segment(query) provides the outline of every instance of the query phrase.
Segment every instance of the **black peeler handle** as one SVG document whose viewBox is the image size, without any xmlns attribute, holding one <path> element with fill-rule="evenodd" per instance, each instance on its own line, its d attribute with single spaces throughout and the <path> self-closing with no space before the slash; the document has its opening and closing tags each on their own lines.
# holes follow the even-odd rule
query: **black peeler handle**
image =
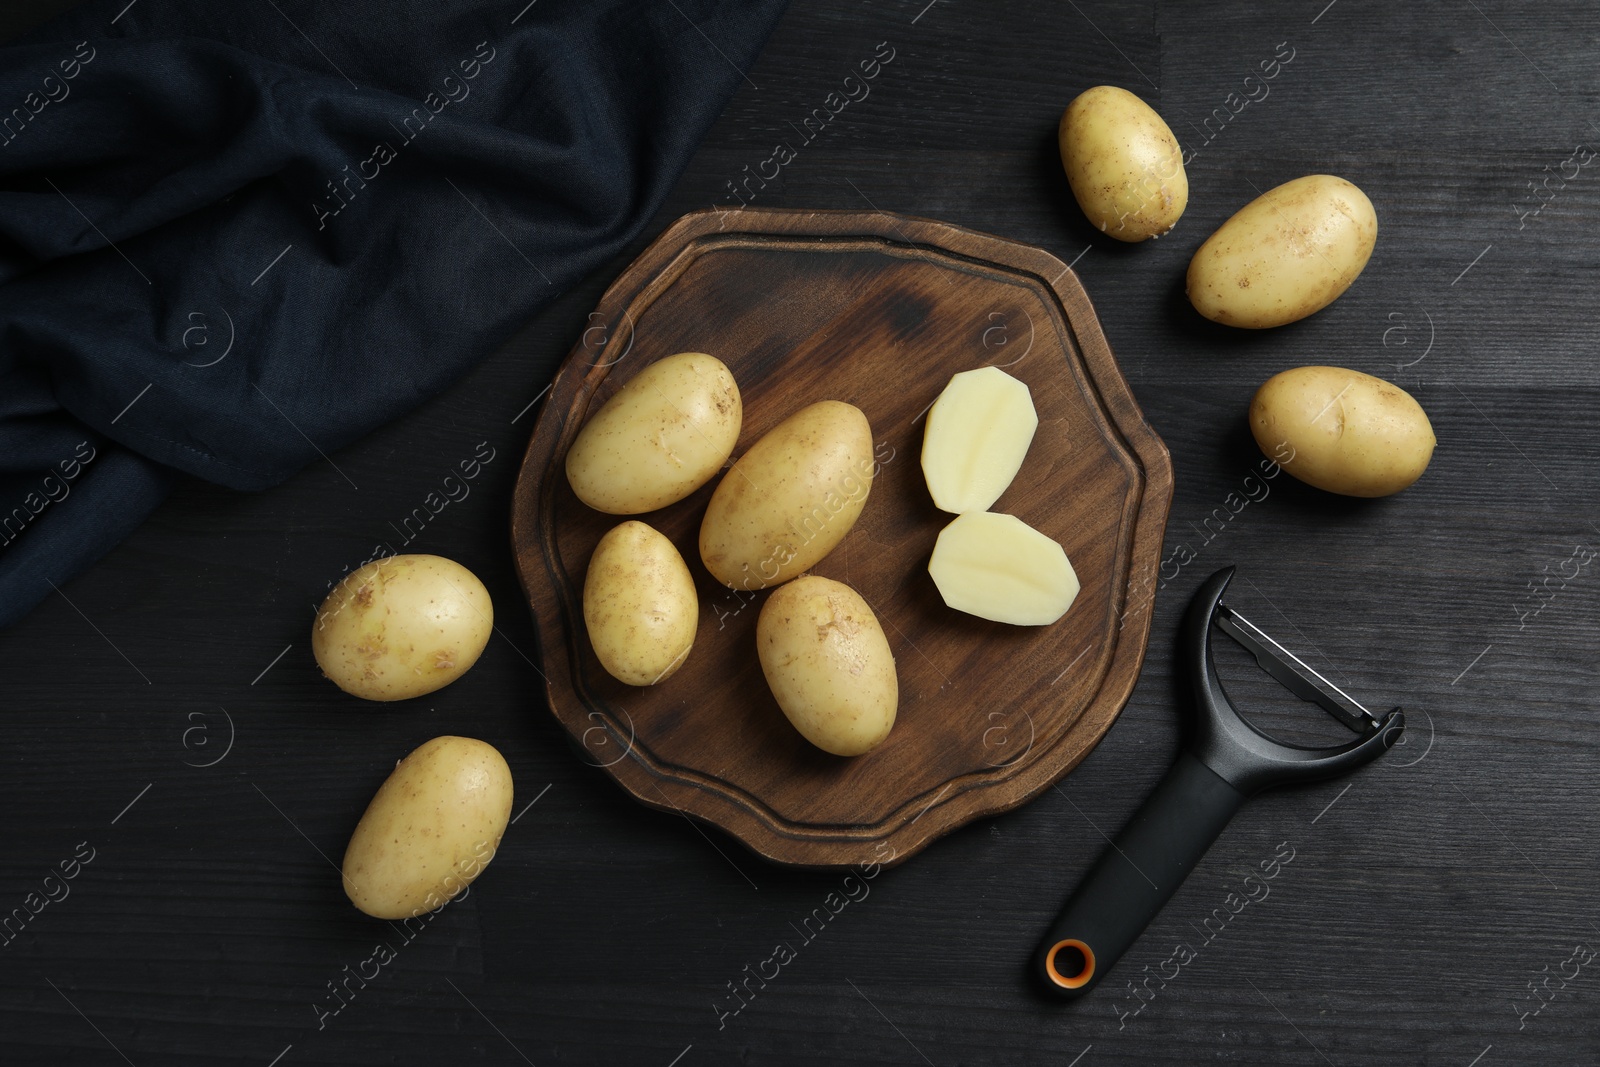
<svg viewBox="0 0 1600 1067">
<path fill-rule="evenodd" d="M 1189 747 L 1078 887 L 1036 953 L 1034 967 L 1047 988 L 1063 999 L 1076 999 L 1092 990 L 1169 900 L 1248 797 L 1273 786 L 1321 780 L 1351 772 L 1390 749 L 1405 727 L 1399 707 L 1379 719 L 1220 602 L 1234 571 L 1228 566 L 1208 577 L 1195 592 L 1179 630 L 1179 651 L 1192 687 L 1194 720 Z M 1359 734 L 1346 745 L 1315 749 L 1287 744 L 1264 734 L 1239 715 L 1222 687 L 1212 656 L 1211 632 L 1221 612 L 1231 633 L 1297 695 L 1317 702 Z"/>
<path fill-rule="evenodd" d="M 1186 750 L 1077 888 L 1036 953 L 1035 968 L 1046 987 L 1064 999 L 1074 999 L 1090 992 L 1151 922 L 1223 830 L 1246 798 Z"/>
</svg>

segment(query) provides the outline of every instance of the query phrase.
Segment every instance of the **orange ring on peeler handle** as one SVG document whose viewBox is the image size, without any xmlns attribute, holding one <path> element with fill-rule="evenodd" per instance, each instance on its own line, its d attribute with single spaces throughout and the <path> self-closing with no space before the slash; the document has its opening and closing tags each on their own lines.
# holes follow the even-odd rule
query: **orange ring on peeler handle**
<svg viewBox="0 0 1600 1067">
<path fill-rule="evenodd" d="M 1096 962 L 1093 950 L 1084 941 L 1069 938 L 1058 941 L 1050 949 L 1046 956 L 1045 965 L 1049 978 L 1057 985 L 1066 989 L 1077 989 L 1087 984 L 1095 974 Z M 1063 975 L 1057 969 L 1055 964 L 1057 956 L 1064 949 L 1075 949 L 1082 955 L 1084 962 L 1082 968 L 1077 974 L 1070 976 Z"/>
</svg>

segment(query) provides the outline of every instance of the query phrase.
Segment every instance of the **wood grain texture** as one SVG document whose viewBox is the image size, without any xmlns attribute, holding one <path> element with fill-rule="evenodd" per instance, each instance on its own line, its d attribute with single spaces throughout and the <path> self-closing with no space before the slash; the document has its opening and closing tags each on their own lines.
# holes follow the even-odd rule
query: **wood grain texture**
<svg viewBox="0 0 1600 1067">
<path fill-rule="evenodd" d="M 60 1067 L 150 1063 L 190 1067 L 384 1064 L 811 1065 L 1453 1067 L 1600 1063 L 1600 972 L 1589 971 L 1528 1019 L 1530 983 L 1600 936 L 1600 574 L 1591 567 L 1528 611 L 1538 584 L 1580 545 L 1599 547 L 1600 174 L 1588 166 L 1523 226 L 1513 208 L 1593 130 L 1600 61 L 1589 4 L 1501 0 L 1451 7 L 1354 0 L 1292 4 L 987 0 L 798 0 L 643 237 L 445 394 L 345 450 L 310 468 L 271 493 L 244 495 L 188 483 L 130 540 L 0 638 L 1 916 L 87 839 L 97 858 L 0 953 L 0 1063 Z M 964 826 L 872 881 L 807 940 L 795 928 L 845 888 L 844 874 L 778 869 L 678 814 L 644 809 L 574 746 L 547 709 L 532 622 L 506 540 L 516 467 L 544 392 L 614 278 L 674 220 L 695 209 L 738 206 L 726 184 L 758 166 L 883 40 L 896 57 L 756 198 L 753 206 L 890 211 L 934 218 L 1041 247 L 1074 266 L 1143 412 L 1171 450 L 1177 484 L 1162 559 L 1186 545 L 1197 557 L 1158 587 L 1145 668 L 1116 725 L 1071 774 L 1022 808 Z M 1066 895 L 1165 771 L 1181 742 L 1172 639 L 1185 600 L 1204 574 L 1237 563 L 1230 603 L 1365 703 L 1406 706 L 1408 743 L 1348 780 L 1266 794 L 1249 802 L 1095 997 L 1066 1008 L 1034 995 L 1024 963 Z M 370 796 L 402 753 L 443 732 L 491 740 L 509 759 L 521 815 L 471 894 L 410 940 L 348 907 L 334 865 Z M 498 634 L 469 675 L 422 702 L 366 707 L 321 680 L 307 644 L 315 603 L 379 544 L 452 556 L 481 576 L 496 602 Z M 1379 211 L 1380 235 L 1369 267 L 1340 301 L 1302 322 L 1256 335 L 1206 324 L 1187 307 L 1180 283 L 1192 250 L 1257 191 L 1314 171 L 1339 173 L 1361 185 Z M 1388 501 L 1342 501 L 1279 477 L 1222 525 L 1205 521 L 1260 470 L 1244 416 L 1252 391 L 1272 373 L 1307 363 L 1342 365 L 1395 380 L 1425 405 L 1440 443 L 1424 478 Z M 1150 245 L 1120 247 L 1085 224 L 1055 158 L 1054 124 L 1074 94 L 1106 82 L 1140 93 L 1192 149 L 1190 207 L 1173 233 Z M 1282 841 L 1297 858 L 1133 1018 L 1128 984 L 1153 973 Z M 1277 729 L 1324 719 L 1236 659 L 1219 665 L 1241 707 Z M 407 544 L 396 526 L 483 441 L 497 451 L 470 489 Z M 1194 129 L 1283 41 L 1298 51 L 1270 89 L 1207 142 Z M 386 937 L 398 956 L 320 1028 L 313 1008 Z M 487 225 L 508 277 L 544 283 Z M 782 940 L 797 951 L 775 979 L 752 979 Z M 286 25 L 279 47 L 303 61 L 309 46 Z"/>
<path fill-rule="evenodd" d="M 1075 766 L 1106 732 L 1132 691 L 1148 636 L 1150 596 L 1172 487 L 1170 457 L 1134 403 L 1081 286 L 1066 265 L 1044 251 L 937 222 L 884 213 L 748 210 L 692 212 L 673 225 L 616 279 L 557 375 L 533 432 L 512 505 L 512 531 L 518 567 L 537 619 L 550 708 L 580 748 L 640 801 L 714 822 L 767 859 L 797 867 L 895 866 L 955 827 L 1023 804 Z M 696 578 L 701 609 L 694 650 L 682 669 L 653 687 L 625 686 L 600 667 L 582 623 L 583 577 L 596 543 L 620 520 L 579 503 L 564 474 L 567 451 L 586 421 L 645 367 L 679 351 L 709 351 L 727 363 L 739 385 L 745 415 L 737 455 L 794 412 L 820 400 L 844 400 L 864 412 L 872 429 L 878 469 L 861 520 L 812 572 L 844 582 L 863 595 L 883 625 L 896 659 L 900 698 L 896 727 L 874 752 L 849 760 L 818 751 L 789 725 L 771 695 L 755 655 L 755 625 L 767 594 L 727 589 L 707 573 L 697 551 L 699 526 L 716 480 L 677 504 L 641 517 L 674 542 Z M 1022 469 L 993 509 L 1016 515 L 1064 546 L 1083 586 L 1067 617 L 1049 627 L 1011 627 L 950 611 L 925 571 L 934 540 L 950 518 L 928 499 L 919 461 L 924 415 L 952 373 L 998 365 L 1028 385 L 1041 423 Z"/>
</svg>

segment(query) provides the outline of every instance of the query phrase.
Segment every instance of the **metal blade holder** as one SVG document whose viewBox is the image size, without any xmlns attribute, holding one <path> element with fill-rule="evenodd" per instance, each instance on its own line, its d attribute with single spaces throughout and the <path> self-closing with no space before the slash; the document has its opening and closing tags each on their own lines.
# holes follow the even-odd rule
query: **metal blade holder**
<svg viewBox="0 0 1600 1067">
<path fill-rule="evenodd" d="M 1179 663 L 1193 687 L 1191 735 L 1187 747 L 1158 786 L 1079 885 L 1036 952 L 1033 968 L 1047 990 L 1064 999 L 1077 999 L 1092 990 L 1166 904 L 1246 799 L 1270 787 L 1327 779 L 1352 772 L 1391 748 L 1404 730 L 1403 712 L 1397 706 L 1380 719 L 1220 600 L 1235 571 L 1229 566 L 1210 576 L 1194 594 L 1179 631 Z M 1311 748 L 1284 743 L 1266 735 L 1239 715 L 1217 677 L 1211 646 L 1213 623 L 1253 654 L 1259 665 L 1296 695 L 1317 704 L 1359 735 L 1356 740 L 1335 747 Z"/>
</svg>

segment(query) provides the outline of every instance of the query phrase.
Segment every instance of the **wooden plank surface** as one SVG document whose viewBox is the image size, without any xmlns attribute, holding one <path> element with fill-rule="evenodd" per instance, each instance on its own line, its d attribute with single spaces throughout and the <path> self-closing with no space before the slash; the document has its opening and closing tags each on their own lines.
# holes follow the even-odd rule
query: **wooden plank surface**
<svg viewBox="0 0 1600 1067">
<path fill-rule="evenodd" d="M 1401 6 L 1366 0 L 1277 5 L 942 0 L 798 0 L 647 234 L 444 396 L 269 493 L 249 496 L 188 484 L 130 541 L 0 639 L 6 730 L 0 749 L 0 800 L 10 818 L 0 871 L 0 914 L 19 906 L 75 853 L 94 857 L 0 954 L 0 1062 L 26 1064 L 413 1063 L 738 1064 L 1549 1064 L 1600 1062 L 1600 957 L 1560 987 L 1575 948 L 1599 948 L 1600 567 L 1530 590 L 1600 539 L 1600 445 L 1596 438 L 1600 176 L 1586 168 L 1533 217 L 1530 188 L 1585 143 L 1595 145 L 1600 49 L 1592 11 L 1580 2 Z M 641 807 L 578 755 L 546 712 L 506 536 L 511 485 L 537 398 L 611 279 L 647 241 L 686 210 L 736 204 L 728 188 L 786 139 L 799 150 L 755 204 L 904 211 L 1035 244 L 1076 266 L 1139 403 L 1172 452 L 1178 483 L 1165 547 L 1196 554 L 1159 593 L 1145 672 L 1117 726 L 1071 776 L 1017 812 L 971 825 L 886 872 L 807 940 L 794 928 L 840 886 L 840 876 L 776 869 L 713 829 Z M 1235 605 L 1370 705 L 1407 707 L 1411 741 L 1354 778 L 1253 800 L 1095 996 L 1065 1009 L 1032 993 L 1024 964 L 1048 918 L 1177 752 L 1179 715 L 1170 641 L 1186 596 L 1208 572 L 1237 562 Z M 475 889 L 411 938 L 349 909 L 331 864 L 392 761 L 423 739 L 448 731 L 491 739 L 510 760 L 523 812 Z M 479 573 L 496 599 L 500 634 L 461 683 L 402 707 L 359 706 L 319 678 L 307 645 L 313 605 L 378 543 L 450 555 Z M 1342 174 L 1367 191 L 1381 219 L 1375 257 L 1349 294 L 1308 321 L 1257 335 L 1210 326 L 1186 307 L 1181 278 L 1192 249 L 1257 190 L 1312 171 Z M 1281 478 L 1216 532 L 1201 525 L 1258 462 L 1243 416 L 1253 388 L 1277 370 L 1310 362 L 1344 365 L 1397 380 L 1426 406 L 1440 438 L 1433 465 L 1417 485 L 1389 501 L 1340 501 Z M 1076 92 L 1100 82 L 1126 86 L 1159 107 L 1193 156 L 1189 210 L 1174 233 L 1151 246 L 1121 247 L 1093 232 L 1076 210 L 1054 154 L 1055 118 Z M 492 454 L 470 491 L 403 547 L 393 527 L 484 441 Z M 1206 940 L 1204 923 L 1244 875 L 1286 842 L 1295 850 L 1270 892 Z M 796 127 L 885 41 L 894 51 L 869 88 L 804 145 Z M 1238 696 L 1275 726 L 1321 729 L 1238 658 L 1223 667 Z M 339 1003 L 330 991 L 383 940 L 396 958 Z M 1266 97 L 1232 114 L 1246 75 L 1290 51 Z M 1198 949 L 1194 960 L 1136 1001 L 1127 981 L 1166 973 L 1176 943 Z M 795 953 L 774 979 L 751 978 L 783 940 Z M 38 5 L 17 5 L 0 26 L 21 27 Z"/>
</svg>

